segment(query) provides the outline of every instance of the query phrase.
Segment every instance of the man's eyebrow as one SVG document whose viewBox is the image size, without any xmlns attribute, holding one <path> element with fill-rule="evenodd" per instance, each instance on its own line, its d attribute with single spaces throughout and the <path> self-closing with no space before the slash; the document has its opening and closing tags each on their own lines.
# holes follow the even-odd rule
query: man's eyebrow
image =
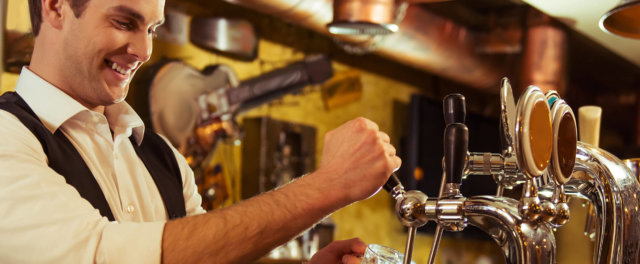
<svg viewBox="0 0 640 264">
<path fill-rule="evenodd" d="M 144 16 L 145 15 L 143 15 L 137 11 L 129 7 L 123 5 L 119 5 L 112 8 L 110 9 L 114 12 L 124 14 L 129 16 L 136 20 L 140 23 L 144 24 L 146 20 Z M 154 23 L 154 25 L 158 26 L 163 24 L 164 22 L 164 18 L 162 18 Z"/>
</svg>

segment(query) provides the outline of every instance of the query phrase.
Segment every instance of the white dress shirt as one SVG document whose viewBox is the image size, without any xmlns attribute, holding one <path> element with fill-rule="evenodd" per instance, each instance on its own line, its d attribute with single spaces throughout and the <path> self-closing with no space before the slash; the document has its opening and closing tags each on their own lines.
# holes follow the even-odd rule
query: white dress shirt
<svg viewBox="0 0 640 264">
<path fill-rule="evenodd" d="M 47 158 L 39 141 L 15 116 L 0 109 L 0 263 L 160 263 L 163 228 L 168 218 L 164 204 L 154 181 L 133 148 L 129 136 L 133 135 L 139 145 L 143 139 L 144 127 L 142 120 L 125 101 L 106 107 L 104 115 L 88 109 L 28 69 L 23 68 L 15 89 L 52 133 L 59 128 L 75 147 L 84 160 L 102 190 L 116 221 L 111 222 L 80 195 L 74 187 L 66 183 L 64 178 L 47 166 Z M 200 206 L 201 200 L 194 182 L 193 173 L 182 156 L 173 148 L 182 176 L 187 216 L 205 212 Z"/>
</svg>

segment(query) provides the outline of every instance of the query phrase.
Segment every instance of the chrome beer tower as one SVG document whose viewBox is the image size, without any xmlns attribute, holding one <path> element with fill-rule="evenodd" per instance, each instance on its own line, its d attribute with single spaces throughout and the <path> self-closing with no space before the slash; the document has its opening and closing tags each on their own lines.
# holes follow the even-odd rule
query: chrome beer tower
<svg viewBox="0 0 640 264">
<path fill-rule="evenodd" d="M 620 160 L 605 151 L 577 141 L 577 133 L 575 117 L 570 107 L 553 90 L 544 94 L 538 87 L 530 86 L 520 98 L 516 106 L 509 82 L 504 77 L 501 89 L 501 123 L 502 153 L 469 153 L 467 149 L 469 132 L 464 124 L 465 114 L 464 96 L 457 94 L 448 95 L 444 100 L 444 115 L 445 121 L 443 175 L 439 198 L 429 197 L 419 191 L 406 191 L 396 176 L 392 175 L 384 187 L 396 201 L 395 212 L 400 222 L 408 228 L 404 264 L 410 264 L 416 229 L 430 221 L 438 223 L 428 263 L 434 262 L 443 231 L 460 231 L 470 224 L 489 234 L 502 249 L 507 263 L 555 263 L 556 246 L 553 230 L 562 226 L 570 220 L 568 198 L 584 199 L 592 203 L 595 209 L 596 227 L 596 244 L 594 250 L 594 263 L 638 263 L 640 248 L 640 185 L 631 172 Z M 459 193 L 463 179 L 471 175 L 492 175 L 499 188 L 495 196 L 483 196 L 465 197 Z M 524 185 L 520 199 L 509 198 L 502 195 L 504 189 L 511 189 L 517 185 Z"/>
</svg>

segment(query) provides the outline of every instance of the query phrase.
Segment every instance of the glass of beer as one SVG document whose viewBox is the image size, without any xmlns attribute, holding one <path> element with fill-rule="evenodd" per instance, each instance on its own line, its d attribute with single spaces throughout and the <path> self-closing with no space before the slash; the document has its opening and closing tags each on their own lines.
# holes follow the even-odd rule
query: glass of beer
<svg viewBox="0 0 640 264">
<path fill-rule="evenodd" d="M 403 255 L 394 249 L 384 246 L 376 244 L 369 244 L 366 249 L 364 256 L 363 256 L 361 264 L 402 264 L 403 260 Z"/>
</svg>

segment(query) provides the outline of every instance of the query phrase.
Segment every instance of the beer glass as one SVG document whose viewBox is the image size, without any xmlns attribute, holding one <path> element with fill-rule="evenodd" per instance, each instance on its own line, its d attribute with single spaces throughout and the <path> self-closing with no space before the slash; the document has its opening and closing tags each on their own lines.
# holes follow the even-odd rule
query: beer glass
<svg viewBox="0 0 640 264">
<path fill-rule="evenodd" d="M 391 248 L 384 246 L 376 244 L 369 244 L 366 249 L 364 256 L 363 256 L 361 264 L 402 264 L 403 260 L 403 255 L 397 251 Z"/>
</svg>

